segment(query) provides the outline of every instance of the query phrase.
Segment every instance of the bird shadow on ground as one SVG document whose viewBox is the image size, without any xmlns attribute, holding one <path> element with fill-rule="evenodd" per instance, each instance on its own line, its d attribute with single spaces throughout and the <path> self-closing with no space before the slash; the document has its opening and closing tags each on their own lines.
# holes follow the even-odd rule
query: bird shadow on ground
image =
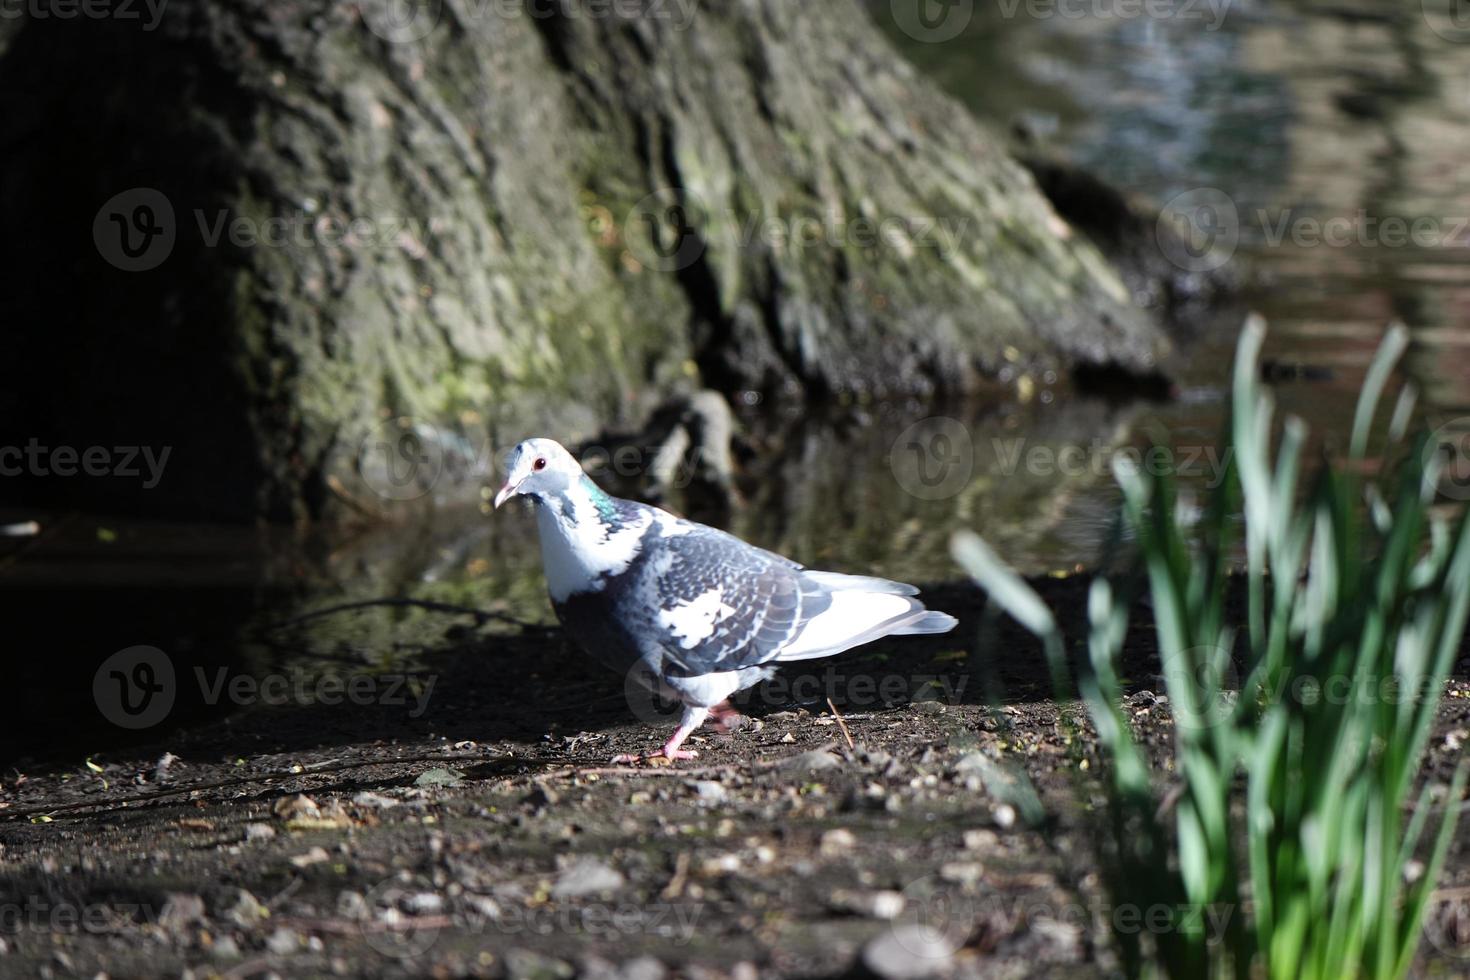
<svg viewBox="0 0 1470 980">
<path fill-rule="evenodd" d="M 559 629 L 531 627 L 517 631 L 452 631 L 442 645 L 424 651 L 410 672 L 377 677 L 361 697 L 341 694 L 361 664 L 344 667 L 336 698 L 304 698 L 286 689 L 282 704 L 255 703 L 199 720 L 184 712 L 178 727 L 133 733 L 130 741 L 114 732 L 94 745 L 59 742 L 51 752 L 39 751 L 17 761 L 27 771 L 78 764 L 79 758 L 151 761 L 169 753 L 185 761 L 212 762 L 225 758 L 347 751 L 366 756 L 389 747 L 474 743 L 516 753 L 517 747 L 564 748 L 568 754 L 647 751 L 657 746 L 677 720 L 677 707 L 657 704 L 575 649 Z M 831 658 L 783 665 L 773 678 L 737 695 L 733 705 L 757 727 L 766 718 L 790 712 L 826 715 L 878 716 L 915 702 L 990 705 L 1050 700 L 1056 691 L 1036 640 L 1007 619 L 987 615 L 985 594 L 966 582 L 926 586 L 925 602 L 959 618 L 959 627 L 944 635 L 887 638 Z M 1084 579 L 1036 581 L 1072 636 L 1081 636 L 1080 610 L 1086 608 Z M 1130 644 L 1124 675 L 1151 676 L 1152 633 L 1135 626 L 1138 642 Z M 182 663 L 178 670 L 181 688 L 216 683 L 204 672 Z M 321 663 L 307 688 L 317 691 L 338 665 Z"/>
</svg>

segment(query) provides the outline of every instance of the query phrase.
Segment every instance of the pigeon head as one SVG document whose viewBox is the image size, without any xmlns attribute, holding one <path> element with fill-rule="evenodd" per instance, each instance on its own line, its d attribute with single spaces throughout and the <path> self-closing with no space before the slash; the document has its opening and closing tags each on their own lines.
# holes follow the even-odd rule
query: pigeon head
<svg viewBox="0 0 1470 980">
<path fill-rule="evenodd" d="M 498 509 L 507 499 L 522 495 L 544 498 L 561 494 L 584 478 L 583 470 L 576 460 L 564 447 L 551 439 L 535 438 L 520 442 L 509 454 L 506 461 L 507 480 L 494 499 L 494 506 Z"/>
</svg>

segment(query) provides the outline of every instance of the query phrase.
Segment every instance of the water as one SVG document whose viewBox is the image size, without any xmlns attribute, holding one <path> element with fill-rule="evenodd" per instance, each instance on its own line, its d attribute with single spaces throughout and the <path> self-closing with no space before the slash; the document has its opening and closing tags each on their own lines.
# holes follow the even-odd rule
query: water
<svg viewBox="0 0 1470 980">
<path fill-rule="evenodd" d="M 1248 275 L 1247 303 L 1270 320 L 1267 359 L 1312 370 L 1273 386 L 1282 409 L 1305 417 L 1321 446 L 1340 445 L 1364 369 L 1388 321 L 1401 318 L 1414 333 L 1406 371 L 1422 391 L 1421 414 L 1432 427 L 1470 413 L 1470 45 L 1444 39 L 1456 25 L 1419 5 L 1229 3 L 1195 4 L 1196 17 L 1108 17 L 1109 2 L 1045 4 L 983 0 L 957 39 L 937 45 L 906 36 L 886 0 L 873 0 L 873 11 L 909 58 L 997 131 L 1022 125 L 1045 144 L 1134 194 L 1173 208 L 1209 261 L 1225 261 Z M 512 626 L 404 606 L 343 612 L 279 629 L 267 625 L 332 605 L 385 596 L 410 596 L 548 623 L 533 519 L 516 506 L 493 515 L 456 511 L 419 525 L 332 536 L 115 522 L 75 515 L 0 514 L 4 520 L 38 517 L 47 531 L 38 539 L 0 539 L 0 583 L 30 648 L 12 651 L 19 689 L 35 693 L 18 712 L 13 752 L 97 752 L 129 737 L 99 719 L 90 674 L 111 652 L 139 644 L 155 645 L 179 665 L 182 695 L 167 724 L 190 725 L 234 708 L 208 702 L 190 679 L 194 667 L 255 675 L 287 669 L 367 673 L 433 667 L 437 651 L 470 629 L 489 634 Z M 1217 441 L 1233 337 L 1222 333 L 1203 342 L 1179 373 L 1177 397 L 1166 404 L 1108 402 L 1078 398 L 1048 377 L 1000 405 L 887 405 L 827 416 L 763 419 L 741 465 L 744 504 L 722 521 L 744 537 L 815 566 L 928 582 L 957 578 L 946 543 L 953 529 L 978 527 L 1008 560 L 1030 574 L 1074 573 L 1094 560 L 1117 501 L 1107 462 L 1150 437 L 1169 445 L 1192 486 L 1207 486 L 1218 473 Z M 1085 16 L 1035 16 L 1047 9 L 1087 12 Z"/>
</svg>

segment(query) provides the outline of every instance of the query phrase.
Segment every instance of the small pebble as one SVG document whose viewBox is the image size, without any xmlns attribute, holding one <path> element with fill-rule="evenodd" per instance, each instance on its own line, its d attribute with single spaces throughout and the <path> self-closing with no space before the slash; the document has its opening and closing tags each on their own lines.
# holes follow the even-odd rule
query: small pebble
<svg viewBox="0 0 1470 980">
<path fill-rule="evenodd" d="M 217 959 L 235 959 L 240 957 L 241 953 L 239 946 L 231 936 L 225 935 L 215 939 L 210 953 Z"/>
<path fill-rule="evenodd" d="M 728 797 L 728 792 L 722 784 L 716 781 L 708 780 L 700 780 L 692 783 L 691 785 L 697 797 L 702 801 L 712 803 L 724 802 Z"/>
<path fill-rule="evenodd" d="M 625 885 L 625 878 L 621 873 L 596 859 L 583 858 L 570 865 L 561 875 L 553 887 L 552 894 L 554 898 L 572 898 L 617 891 Z"/>
<path fill-rule="evenodd" d="M 464 774 L 457 770 L 445 767 L 438 767 L 425 771 L 416 778 L 414 785 L 421 787 L 453 787 L 458 786 L 463 782 Z"/>
<path fill-rule="evenodd" d="M 870 973 L 884 980 L 919 980 L 945 972 L 952 962 L 956 951 L 953 943 L 940 931 L 913 924 L 903 924 L 886 929 L 864 947 L 861 957 L 862 963 Z"/>
<path fill-rule="evenodd" d="M 276 829 L 268 824 L 260 822 L 254 822 L 244 825 L 244 841 L 259 841 L 271 839 L 276 836 Z"/>
</svg>

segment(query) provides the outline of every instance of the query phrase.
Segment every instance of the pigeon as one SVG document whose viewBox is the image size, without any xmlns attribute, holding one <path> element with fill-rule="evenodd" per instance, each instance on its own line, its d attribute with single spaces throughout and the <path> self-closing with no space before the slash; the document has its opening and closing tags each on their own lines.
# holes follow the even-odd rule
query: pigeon
<svg viewBox="0 0 1470 980">
<path fill-rule="evenodd" d="M 776 664 L 830 656 L 884 636 L 945 633 L 957 624 L 953 616 L 924 608 L 913 586 L 880 578 L 813 570 L 726 533 L 646 504 L 612 497 L 587 476 L 571 453 L 552 439 L 536 438 L 519 443 L 506 458 L 508 478 L 493 500 L 497 509 L 514 496 L 529 497 L 535 504 L 545 577 L 554 610 L 569 635 L 586 653 L 646 688 L 684 706 L 678 727 L 661 749 L 644 756 L 621 756 L 613 761 L 696 758 L 682 743 L 713 714 L 716 722 L 735 714 L 728 698 L 772 675 Z"/>
</svg>

